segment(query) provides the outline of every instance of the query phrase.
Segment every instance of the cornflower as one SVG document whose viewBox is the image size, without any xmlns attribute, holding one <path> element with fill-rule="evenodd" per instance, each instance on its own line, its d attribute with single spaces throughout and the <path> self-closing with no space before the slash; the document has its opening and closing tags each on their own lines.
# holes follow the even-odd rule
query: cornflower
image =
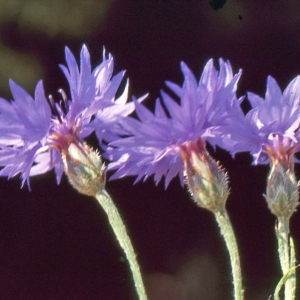
<svg viewBox="0 0 300 300">
<path fill-rule="evenodd" d="M 225 131 L 228 130 L 228 134 L 224 136 L 223 145 L 234 154 L 243 151 L 249 151 L 253 157 L 255 164 L 270 164 L 270 171 L 267 182 L 267 187 L 265 197 L 270 210 L 277 218 L 277 223 L 274 227 L 278 242 L 278 251 L 282 272 L 285 277 L 285 299 L 291 300 L 295 299 L 295 290 L 296 284 L 294 267 L 296 260 L 292 237 L 289 236 L 289 221 L 299 203 L 299 197 L 298 184 L 294 171 L 294 163 L 299 161 L 293 155 L 300 150 L 300 132 L 299 128 L 300 122 L 300 76 L 298 76 L 291 81 L 283 92 L 281 90 L 274 78 L 269 76 L 267 80 L 267 87 L 264 99 L 253 93 L 248 93 L 248 98 L 252 108 L 246 115 L 244 115 L 237 101 L 233 102 L 232 108 L 230 111 L 232 115 L 226 121 Z"/>
<path fill-rule="evenodd" d="M 123 77 L 124 71 L 112 77 L 113 69 L 113 59 L 111 55 L 106 56 L 104 49 L 103 54 L 103 62 L 91 71 L 90 57 L 87 48 L 83 45 L 80 56 L 80 70 L 73 55 L 67 47 L 65 51 L 67 66 L 60 66 L 68 81 L 72 100 L 68 100 L 65 91 L 59 90 L 63 100 L 56 104 L 51 95 L 48 104 L 41 80 L 36 86 L 34 99 L 23 89 L 11 80 L 10 85 L 14 100 L 10 102 L 0 98 L 0 166 L 4 167 L 0 172 L 0 176 L 12 177 L 21 172 L 23 181 L 22 186 L 26 180 L 30 190 L 29 177 L 44 173 L 54 168 L 58 184 L 64 170 L 72 186 L 83 194 L 94 197 L 106 212 L 109 222 L 129 262 L 139 299 L 147 300 L 142 278 L 132 245 L 124 224 L 111 198 L 105 189 L 105 167 L 98 152 L 93 150 L 83 141 L 95 130 L 101 148 L 105 148 L 106 144 L 125 133 L 124 129 L 118 125 L 118 119 L 132 113 L 135 107 L 134 103 L 126 103 L 128 94 L 128 80 L 122 95 L 116 100 L 115 96 Z M 137 101 L 143 101 L 143 97 Z"/>
<path fill-rule="evenodd" d="M 245 116 L 240 106 L 240 101 L 234 101 L 230 111 L 230 118 L 226 119 L 227 133 L 221 144 L 233 154 L 240 152 L 249 151 L 253 157 L 255 165 L 260 164 L 264 164 L 280 162 L 286 169 L 294 166 L 294 154 L 299 151 L 300 147 L 299 143 L 300 137 L 299 125 L 300 111 L 299 105 L 300 101 L 300 77 L 298 76 L 292 80 L 286 88 L 283 93 L 274 78 L 269 76 L 267 80 L 267 89 L 264 99 L 254 93 L 248 92 L 247 96 L 252 108 Z"/>
<path fill-rule="evenodd" d="M 182 185 L 184 181 L 184 160 L 182 156 L 189 142 L 196 143 L 199 139 L 203 140 L 197 144 L 202 152 L 206 140 L 214 146 L 223 140 L 222 125 L 228 116 L 227 108 L 236 97 L 235 92 L 241 71 L 233 76 L 232 69 L 230 63 L 219 60 L 220 68 L 219 72 L 214 68 L 212 58 L 205 66 L 199 84 L 185 63 L 181 62 L 181 68 L 184 78 L 184 83 L 181 87 L 171 82 L 165 82 L 171 90 L 180 100 L 180 105 L 170 96 L 162 91 L 163 106 L 159 98 L 156 102 L 154 114 L 143 105 L 135 101 L 137 115 L 140 120 L 129 117 L 122 119 L 121 124 L 126 131 L 130 133 L 128 137 L 113 141 L 103 156 L 112 161 L 108 166 L 108 170 L 117 170 L 110 178 L 111 180 L 127 176 L 137 176 L 135 182 L 153 175 L 156 185 L 165 175 L 165 187 L 169 186 L 170 180 L 178 174 Z M 164 110 L 163 105 L 168 109 L 168 115 Z"/>
<path fill-rule="evenodd" d="M 118 118 L 130 114 L 134 109 L 134 103 L 126 103 L 128 95 L 128 80 L 120 97 L 115 99 L 116 94 L 124 75 L 123 71 L 112 77 L 113 69 L 113 57 L 103 50 L 103 62 L 91 70 L 90 56 L 87 47 L 83 45 L 80 55 L 80 69 L 73 55 L 66 46 L 65 53 L 67 66 L 60 66 L 69 84 L 71 99 L 68 99 L 66 94 L 63 90 L 59 90 L 63 100 L 56 104 L 51 94 L 46 100 L 42 81 L 39 81 L 35 89 L 34 99 L 21 87 L 11 80 L 9 84 L 14 100 L 10 102 L 0 97 L 0 166 L 4 167 L 0 172 L 0 176 L 12 177 L 20 173 L 22 178 L 22 187 L 26 180 L 30 190 L 29 177 L 45 173 L 54 168 L 57 182 L 59 184 L 64 168 L 63 157 L 72 143 L 82 148 L 84 144 L 84 139 L 95 131 L 101 147 L 105 148 L 105 144 L 117 138 L 119 134 L 124 134 L 124 130 L 118 125 Z"/>
<path fill-rule="evenodd" d="M 123 119 L 121 124 L 130 134 L 129 136 L 112 142 L 106 152 L 105 157 L 112 161 L 108 166 L 108 170 L 117 170 L 109 179 L 114 179 L 131 175 L 137 175 L 135 182 L 153 175 L 156 185 L 165 176 L 165 189 L 173 178 L 179 173 L 181 184 L 186 183 L 193 199 L 197 205 L 213 212 L 229 251 L 233 275 L 235 300 L 243 300 L 243 292 L 240 265 L 237 245 L 232 227 L 225 208 L 225 204 L 229 194 L 227 175 L 220 166 L 210 155 L 205 147 L 207 141 L 213 146 L 220 144 L 224 136 L 222 127 L 229 115 L 228 110 L 236 99 L 236 90 L 241 71 L 233 76 L 230 63 L 219 59 L 220 71 L 215 70 L 212 59 L 206 63 L 199 84 L 190 70 L 185 64 L 181 62 L 181 69 L 184 76 L 184 82 L 182 87 L 170 82 L 166 84 L 180 100 L 180 105 L 170 96 L 162 91 L 163 105 L 158 98 L 156 102 L 154 114 L 141 104 L 135 101 L 137 115 L 140 121 L 129 117 Z M 163 104 L 167 108 L 168 115 L 164 109 Z"/>
</svg>

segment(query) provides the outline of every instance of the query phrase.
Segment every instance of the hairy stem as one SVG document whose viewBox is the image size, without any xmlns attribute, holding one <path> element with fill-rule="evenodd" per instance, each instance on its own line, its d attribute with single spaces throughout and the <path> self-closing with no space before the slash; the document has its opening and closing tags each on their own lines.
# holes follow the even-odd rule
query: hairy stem
<svg viewBox="0 0 300 300">
<path fill-rule="evenodd" d="M 243 300 L 242 276 L 241 275 L 240 259 L 239 257 L 237 244 L 233 229 L 230 220 L 226 211 L 225 206 L 217 212 L 215 212 L 215 216 L 220 228 L 221 232 L 226 244 L 229 253 L 232 271 L 233 280 L 234 288 L 234 300 Z"/>
<path fill-rule="evenodd" d="M 280 263 L 283 275 L 287 273 L 289 270 L 295 266 L 295 254 L 293 244 L 293 240 L 291 244 L 288 242 L 290 241 L 289 234 L 289 218 L 283 217 L 278 217 L 278 223 L 275 228 L 278 244 L 278 251 Z M 290 272 L 285 282 L 285 300 L 294 300 L 295 298 L 296 281 L 295 278 L 295 271 Z"/>
<path fill-rule="evenodd" d="M 108 193 L 104 189 L 100 191 L 102 192 L 97 193 L 95 197 L 105 211 L 108 217 L 111 226 L 117 238 L 120 245 L 124 251 L 128 260 L 133 277 L 135 284 L 136 290 L 140 300 L 147 300 L 147 298 L 138 263 L 137 262 L 135 253 L 129 237 L 124 224 L 117 209 Z"/>
</svg>

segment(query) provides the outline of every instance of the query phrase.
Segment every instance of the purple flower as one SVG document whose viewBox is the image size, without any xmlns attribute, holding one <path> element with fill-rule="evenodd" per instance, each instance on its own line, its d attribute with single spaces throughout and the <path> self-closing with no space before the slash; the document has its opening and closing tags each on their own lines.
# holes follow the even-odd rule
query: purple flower
<svg viewBox="0 0 300 300">
<path fill-rule="evenodd" d="M 247 93 L 252 109 L 244 116 L 238 101 L 235 101 L 230 111 L 231 117 L 226 120 L 227 124 L 226 128 L 227 134 L 223 141 L 223 145 L 234 154 L 238 152 L 249 151 L 253 156 L 255 164 L 264 164 L 274 160 L 284 163 L 287 168 L 293 160 L 293 154 L 299 150 L 299 143 L 300 133 L 299 129 L 300 117 L 300 110 L 299 106 L 300 100 L 300 78 L 299 76 L 292 80 L 282 94 L 282 92 L 276 82 L 270 75 L 267 80 L 267 86 L 265 100 L 253 93 Z"/>
<path fill-rule="evenodd" d="M 128 93 L 128 81 L 121 96 L 115 100 L 115 95 L 123 77 L 124 71 L 112 77 L 113 69 L 113 59 L 111 55 L 106 56 L 103 50 L 103 62 L 91 71 L 90 57 L 87 48 L 83 45 L 80 56 L 80 70 L 74 57 L 68 48 L 66 48 L 66 58 L 67 66 L 60 66 L 69 83 L 71 99 L 67 99 L 65 92 L 60 90 L 62 100 L 56 104 L 51 95 L 47 101 L 41 80 L 37 85 L 35 92 L 34 99 L 23 89 L 11 80 L 10 85 L 14 100 L 10 102 L 0 98 L 0 166 L 4 167 L 0 172 L 0 176 L 6 176 L 11 177 L 21 173 L 23 181 L 22 186 L 26 180 L 30 189 L 28 177 L 44 173 L 54 168 L 58 184 L 63 172 L 63 164 L 61 155 L 66 152 L 70 143 L 82 144 L 84 139 L 95 130 L 99 140 L 100 146 L 105 147 L 105 144 L 115 139 L 125 131 L 118 124 L 118 118 L 130 114 L 134 109 L 134 103 L 126 104 Z"/>
<path fill-rule="evenodd" d="M 167 187 L 171 179 L 179 173 L 180 179 L 183 185 L 183 161 L 181 157 L 182 145 L 190 141 L 195 142 L 200 138 L 209 141 L 213 146 L 222 140 L 222 130 L 221 126 L 228 116 L 227 108 L 236 97 L 235 91 L 241 72 L 233 76 L 230 63 L 219 59 L 220 71 L 216 70 L 213 65 L 213 60 L 209 60 L 204 68 L 202 75 L 198 84 L 190 69 L 182 62 L 181 67 L 184 78 L 184 82 L 182 87 L 170 82 L 166 84 L 180 100 L 180 105 L 166 93 L 162 92 L 163 105 L 169 110 L 167 115 L 160 100 L 157 99 L 154 114 L 142 105 L 135 101 L 136 111 L 140 121 L 129 117 L 123 119 L 122 125 L 131 135 L 125 138 L 112 142 L 103 156 L 112 161 L 108 166 L 108 170 L 117 170 L 109 179 L 114 179 L 132 175 L 137 175 L 135 182 L 153 175 L 156 185 L 165 175 L 165 187 Z"/>
</svg>

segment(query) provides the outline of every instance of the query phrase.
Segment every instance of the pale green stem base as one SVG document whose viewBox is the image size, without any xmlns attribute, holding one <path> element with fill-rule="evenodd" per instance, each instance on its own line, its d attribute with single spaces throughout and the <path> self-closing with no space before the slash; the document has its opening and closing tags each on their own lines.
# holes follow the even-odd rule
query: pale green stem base
<svg viewBox="0 0 300 300">
<path fill-rule="evenodd" d="M 147 298 L 140 271 L 132 245 L 123 222 L 119 214 L 117 209 L 109 195 L 105 190 L 100 191 L 102 192 L 97 193 L 95 197 L 105 211 L 108 217 L 111 226 L 117 238 L 120 245 L 123 249 L 129 262 L 130 267 L 133 277 L 135 284 L 136 290 L 140 300 L 147 300 Z"/>
<path fill-rule="evenodd" d="M 294 246 L 292 238 L 289 239 L 289 218 L 280 217 L 282 218 L 278 218 L 278 224 L 275 228 L 277 238 L 278 242 L 278 248 L 279 258 L 283 275 L 287 273 L 289 270 L 295 266 L 295 255 Z M 285 300 L 295 300 L 296 281 L 295 270 L 289 272 L 288 276 L 285 282 Z"/>
<path fill-rule="evenodd" d="M 290 293 L 291 295 L 291 299 L 295 299 L 296 293 L 296 256 L 294 242 L 291 236 L 290 239 L 290 268 L 289 278 L 291 289 Z"/>
<path fill-rule="evenodd" d="M 278 283 L 275 290 L 274 295 L 274 300 L 280 300 L 279 293 L 283 285 L 285 285 L 285 284 L 288 279 L 293 282 L 292 283 L 291 285 L 294 287 L 291 292 L 292 297 L 296 298 L 295 297 L 296 289 L 296 276 L 295 271 L 296 273 L 296 268 L 300 266 L 298 265 L 299 266 L 292 267 L 289 271 L 284 274 Z M 292 239 L 290 238 L 291 255 L 291 259 L 290 263 L 291 265 L 295 265 L 295 252 L 294 243 Z"/>
<path fill-rule="evenodd" d="M 215 212 L 215 216 L 220 228 L 222 236 L 223 236 L 228 250 L 229 252 L 232 271 L 234 288 L 234 300 L 243 300 L 242 275 L 241 274 L 240 261 L 239 257 L 237 244 L 232 226 L 226 210 L 224 206 L 219 212 Z"/>
</svg>

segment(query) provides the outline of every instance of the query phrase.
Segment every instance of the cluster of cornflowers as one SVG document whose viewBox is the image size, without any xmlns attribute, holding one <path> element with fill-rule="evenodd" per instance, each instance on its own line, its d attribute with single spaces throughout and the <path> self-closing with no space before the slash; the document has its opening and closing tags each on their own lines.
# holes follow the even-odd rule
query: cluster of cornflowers
<svg viewBox="0 0 300 300">
<path fill-rule="evenodd" d="M 184 62 L 180 63 L 184 80 L 182 86 L 166 81 L 169 92 L 162 91 L 160 98 L 156 100 L 155 111 L 151 112 L 142 102 L 148 95 L 127 102 L 129 85 L 127 80 L 123 91 L 119 91 L 125 72 L 113 76 L 113 58 L 103 50 L 103 62 L 92 71 L 88 49 L 82 46 L 79 67 L 71 51 L 66 47 L 66 66 L 60 66 L 69 84 L 69 94 L 59 89 L 59 102 L 51 96 L 46 97 L 41 80 L 36 86 L 34 98 L 12 80 L 10 86 L 14 100 L 10 101 L 0 98 L 0 156 L 1 176 L 12 177 L 21 173 L 22 185 L 26 182 L 30 190 L 30 178 L 54 169 L 58 184 L 64 171 L 71 183 L 79 192 L 96 198 L 105 210 L 111 225 L 128 259 L 140 300 L 147 298 L 142 279 L 133 249 L 124 225 L 110 197 L 105 189 L 106 171 L 116 171 L 108 178 L 112 180 L 128 176 L 136 176 L 135 182 L 153 175 L 156 185 L 165 177 L 165 189 L 178 173 L 182 187 L 186 185 L 192 198 L 198 206 L 209 210 L 214 214 L 226 243 L 230 255 L 234 288 L 234 300 L 243 299 L 243 288 L 237 242 L 225 207 L 229 193 L 228 178 L 225 171 L 206 149 L 207 142 L 214 148 L 218 146 L 230 152 L 233 156 L 239 152 L 250 152 L 254 164 L 270 164 L 270 169 L 265 196 L 268 206 L 277 219 L 275 230 L 278 240 L 278 251 L 283 276 L 274 292 L 274 298 L 279 299 L 279 290 L 284 285 L 285 300 L 295 299 L 295 252 L 289 232 L 289 221 L 298 204 L 298 183 L 294 172 L 295 154 L 300 148 L 300 106 L 300 77 L 294 78 L 283 92 L 272 77 L 268 76 L 265 99 L 253 93 L 246 93 L 252 108 L 245 116 L 240 106 L 245 97 L 237 98 L 236 93 L 241 70 L 234 74 L 229 62 L 219 59 L 218 70 L 211 59 L 206 64 L 198 81 Z M 84 139 L 94 132 L 99 140 L 99 150 L 94 150 L 85 143 Z M 102 161 L 101 156 L 109 162 L 107 168 Z M 138 118 L 128 116 L 135 111 Z M 116 99 L 117 91 L 120 96 Z"/>
</svg>

